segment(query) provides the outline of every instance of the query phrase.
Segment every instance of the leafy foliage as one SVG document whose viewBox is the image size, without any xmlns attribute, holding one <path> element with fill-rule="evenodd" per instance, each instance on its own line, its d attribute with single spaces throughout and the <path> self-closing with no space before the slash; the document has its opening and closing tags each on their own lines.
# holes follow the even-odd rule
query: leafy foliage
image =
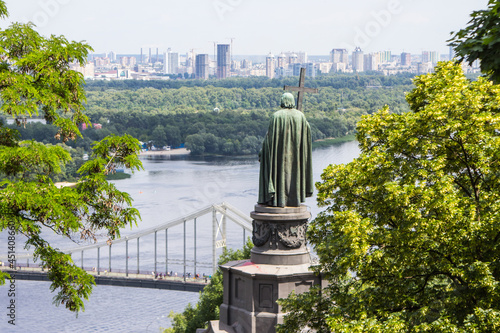
<svg viewBox="0 0 500 333">
<path fill-rule="evenodd" d="M 458 56 L 460 62 L 465 59 L 471 64 L 476 60 L 480 60 L 480 66 L 483 73 L 490 75 L 492 80 L 497 83 L 500 83 L 500 1 L 496 0 L 489 0 L 488 5 L 488 10 L 474 11 L 471 15 L 472 19 L 469 22 L 467 27 L 455 33 L 453 37 L 450 41 Z"/>
<path fill-rule="evenodd" d="M 210 81 L 215 85 L 187 86 L 188 82 L 170 83 L 171 89 L 165 89 L 155 81 L 140 84 L 139 89 L 134 89 L 134 84 L 116 83 L 121 89 L 110 89 L 114 84 L 102 83 L 107 90 L 96 89 L 97 81 L 88 84 L 86 112 L 92 123 L 98 123 L 102 125 L 82 131 L 83 137 L 67 144 L 72 146 L 89 150 L 92 142 L 101 139 L 110 134 L 121 135 L 127 133 L 146 143 L 161 147 L 165 145 L 176 147 L 183 143 L 189 144 L 192 154 L 208 153 L 226 155 L 254 154 L 258 151 L 268 125 L 270 114 L 280 108 L 278 104 L 283 85 L 276 87 L 274 81 L 255 78 L 230 79 L 232 87 L 227 87 L 220 82 L 229 80 Z M 387 77 L 380 75 L 363 76 L 343 75 L 308 80 L 307 86 L 318 86 L 320 90 L 319 94 L 308 94 L 305 100 L 306 117 L 311 125 L 313 141 L 329 138 L 337 138 L 354 133 L 356 124 L 362 115 L 373 113 L 386 104 L 391 104 L 395 113 L 408 112 L 408 107 L 404 100 L 404 92 L 409 91 L 412 87 L 408 79 L 400 77 Z M 33 123 L 19 129 L 23 139 L 30 139 L 55 144 L 54 134 L 57 130 L 56 126 Z M 278 82 L 296 84 L 291 78 Z M 373 80 L 382 83 L 374 89 Z M 214 112 L 215 107 L 219 108 L 221 112 Z M 247 87 L 251 83 L 257 87 Z M 254 144 L 257 139 L 259 145 Z"/>
<path fill-rule="evenodd" d="M 308 325 L 321 331 L 350 332 L 496 332 L 500 324 L 500 242 L 500 199 L 500 113 L 500 87 L 483 78 L 471 83 L 466 79 L 459 64 L 439 63 L 434 73 L 415 78 L 416 88 L 406 96 L 412 112 L 399 115 L 390 113 L 387 107 L 373 115 L 363 117 L 357 128 L 361 154 L 352 163 L 326 167 L 319 184 L 318 204 L 326 208 L 310 225 L 308 236 L 320 259 L 318 267 L 330 281 L 330 286 L 320 294 L 316 291 L 282 301 L 284 310 L 293 312 L 280 331 L 290 333 Z M 320 314 L 307 315 L 311 308 L 321 311 L 322 321 L 314 321 Z"/>
<path fill-rule="evenodd" d="M 135 83 L 115 83 L 125 86 L 120 89 L 94 90 L 98 82 L 91 82 L 88 87 L 88 114 L 92 121 L 103 124 L 103 130 L 86 130 L 83 135 L 93 135 L 106 130 L 116 134 L 128 133 L 145 142 L 152 140 L 157 148 L 167 144 L 173 146 L 183 143 L 191 145 L 195 154 L 212 153 L 227 155 L 252 154 L 259 150 L 252 145 L 256 137 L 261 143 L 267 128 L 270 114 L 278 109 L 283 84 L 296 84 L 297 77 L 274 81 L 257 78 L 240 78 L 231 80 L 199 81 L 200 85 L 188 86 L 189 82 L 156 82 L 140 83 L 140 89 L 133 89 Z M 354 132 L 356 123 L 362 115 L 372 113 L 386 104 L 392 104 L 395 112 L 406 112 L 408 108 L 404 100 L 404 93 L 412 88 L 409 78 L 376 75 L 357 78 L 353 75 L 340 75 L 308 80 L 307 85 L 320 88 L 320 94 L 309 94 L 305 100 L 304 109 L 312 128 L 313 140 L 335 137 L 341 137 Z M 374 79 L 381 82 L 379 88 L 368 88 Z M 114 83 L 102 83 L 108 87 L 115 87 Z M 219 108 L 220 112 L 213 112 L 214 108 Z M 168 85 L 169 90 L 160 85 Z"/>
<path fill-rule="evenodd" d="M 195 333 L 196 329 L 206 327 L 209 321 L 219 319 L 219 308 L 223 301 L 223 275 L 219 268 L 212 277 L 210 282 L 200 294 L 200 298 L 198 302 L 194 307 L 189 303 L 183 313 L 175 313 L 171 312 L 169 316 L 172 318 L 173 327 L 165 330 L 164 333 Z M 250 254 L 253 244 L 249 238 L 243 249 L 234 250 L 225 248 L 222 254 L 219 258 L 218 262 L 219 266 L 230 261 L 241 260 L 250 258 Z"/>
<path fill-rule="evenodd" d="M 42 236 L 42 230 L 48 230 L 65 237 L 95 240 L 95 232 L 100 229 L 106 230 L 110 242 L 118 236 L 120 227 L 134 224 L 139 217 L 138 211 L 131 207 L 131 198 L 127 193 L 121 192 L 105 180 L 105 175 L 113 172 L 118 164 L 135 170 L 142 167 L 137 155 L 140 150 L 138 141 L 129 136 L 118 137 L 113 136 L 95 144 L 91 159 L 79 168 L 80 179 L 74 187 L 57 188 L 53 181 L 66 171 L 66 165 L 76 169 L 76 164 L 71 164 L 71 154 L 61 145 L 48 145 L 34 141 L 19 141 L 19 131 L 5 127 L 0 122 L 0 173 L 3 177 L 0 182 L 0 232 L 9 228 L 9 233 L 22 234 L 28 237 L 24 248 L 33 250 L 35 258 L 48 272 L 48 276 L 52 283 L 50 289 L 57 292 L 53 302 L 75 312 L 84 308 L 83 300 L 89 298 L 94 282 L 93 277 L 74 264 L 69 256 L 52 247 Z M 18 125 L 22 125 L 29 116 L 40 115 L 56 129 L 53 135 L 64 142 L 81 136 L 77 125 L 89 122 L 84 112 L 85 95 L 82 75 L 69 69 L 70 62 L 84 63 L 90 48 L 86 43 L 65 40 L 63 36 L 42 37 L 34 29 L 33 24 L 14 23 L 8 28 L 0 31 L 0 109 L 3 114 L 15 118 Z M 0 0 L 0 16 L 7 17 L 5 3 Z M 0 284 L 4 284 L 8 274 L 0 272 Z"/>
<path fill-rule="evenodd" d="M 90 47 L 84 43 L 69 42 L 62 36 L 41 37 L 34 29 L 31 23 L 26 24 L 14 23 L 7 29 L 0 31 L 0 50 L 2 54 L 2 60 L 0 64 L 0 96 L 2 100 L 1 111 L 16 118 L 30 117 L 43 111 L 45 119 L 59 128 L 58 137 L 64 141 L 75 138 L 78 133 L 77 124 L 88 122 L 88 118 L 83 113 L 85 97 L 83 86 L 83 78 L 79 73 L 69 70 L 69 64 L 74 61 L 84 63 Z M 59 115 L 57 111 L 62 111 L 65 116 Z"/>
<path fill-rule="evenodd" d="M 259 90 L 262 88 L 279 88 L 281 91 L 284 85 L 298 85 L 298 77 L 289 77 L 278 79 L 270 79 L 266 77 L 249 77 L 245 78 L 237 77 L 233 77 L 222 80 L 215 79 L 205 80 L 156 80 L 152 81 L 130 80 L 119 80 L 107 81 L 101 80 L 87 82 L 86 91 L 127 90 L 138 90 L 146 88 L 153 88 L 158 90 L 171 89 L 191 88 L 195 87 L 208 88 L 210 87 L 232 89 L 230 88 L 240 88 L 246 90 Z M 307 78 L 307 85 L 313 88 L 330 87 L 336 89 L 353 89 L 365 87 L 371 85 L 375 82 L 383 87 L 391 87 L 399 85 L 411 85 L 411 79 L 415 75 L 410 73 L 403 73 L 395 75 L 385 76 L 379 73 L 373 74 L 365 72 L 358 75 L 354 75 L 347 73 L 336 73 L 328 75 L 320 75 L 313 79 Z"/>
</svg>

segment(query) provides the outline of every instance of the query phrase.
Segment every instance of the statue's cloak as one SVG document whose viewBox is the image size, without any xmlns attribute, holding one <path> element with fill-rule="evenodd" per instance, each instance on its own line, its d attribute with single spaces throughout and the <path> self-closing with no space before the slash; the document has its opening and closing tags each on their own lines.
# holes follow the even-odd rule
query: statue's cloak
<svg viewBox="0 0 500 333">
<path fill-rule="evenodd" d="M 259 155 L 260 159 L 259 196 L 258 203 L 277 207 L 291 206 L 296 208 L 308 197 L 312 196 L 313 191 L 312 158 L 311 154 L 312 148 L 310 126 L 302 112 L 295 109 L 283 109 L 274 113 L 271 119 L 270 124 Z"/>
</svg>

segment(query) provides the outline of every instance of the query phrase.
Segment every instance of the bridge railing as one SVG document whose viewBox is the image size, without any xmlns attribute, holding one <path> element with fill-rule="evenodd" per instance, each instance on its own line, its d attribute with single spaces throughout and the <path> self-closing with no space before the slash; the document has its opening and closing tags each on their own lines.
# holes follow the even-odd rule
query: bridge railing
<svg viewBox="0 0 500 333">
<path fill-rule="evenodd" d="M 188 273 L 186 271 L 188 264 L 192 264 L 196 276 L 198 267 L 212 267 L 212 275 L 217 268 L 217 257 L 216 250 L 222 247 L 226 247 L 227 227 L 227 221 L 228 219 L 243 229 L 243 245 L 245 244 L 246 238 L 246 231 L 252 232 L 251 219 L 229 203 L 224 203 L 211 205 L 185 216 L 168 221 L 155 227 L 146 229 L 130 235 L 114 240 L 110 243 L 106 242 L 100 242 L 84 246 L 81 246 L 61 251 L 67 254 L 75 255 L 80 254 L 81 259 L 80 267 L 84 268 L 84 253 L 93 250 L 97 250 L 96 270 L 98 275 L 102 271 L 101 262 L 101 251 L 107 248 L 108 254 L 108 260 L 107 271 L 112 272 L 112 247 L 125 242 L 125 273 L 127 277 L 129 273 L 136 273 L 140 272 L 140 239 L 146 236 L 154 235 L 154 273 L 159 271 L 158 264 L 163 264 L 165 269 L 165 273 L 169 272 L 169 264 L 181 264 L 183 267 L 183 276 L 186 277 Z M 197 219 L 208 214 L 212 214 L 212 263 L 200 262 L 197 259 Z M 169 258 L 168 243 L 168 229 L 183 224 L 183 259 L 175 259 Z M 189 220 L 194 222 L 194 237 L 193 241 L 194 251 L 194 259 L 187 259 L 187 253 L 186 224 Z M 134 272 L 129 268 L 129 250 L 131 241 L 135 241 L 137 248 L 137 264 Z M 164 260 L 160 262 L 158 252 L 158 233 L 165 232 Z M 17 262 L 24 262 L 29 266 L 29 261 L 33 262 L 33 255 L 29 253 L 16 255 Z M 6 261 L 6 255 L 0 255 L 0 261 Z"/>
</svg>

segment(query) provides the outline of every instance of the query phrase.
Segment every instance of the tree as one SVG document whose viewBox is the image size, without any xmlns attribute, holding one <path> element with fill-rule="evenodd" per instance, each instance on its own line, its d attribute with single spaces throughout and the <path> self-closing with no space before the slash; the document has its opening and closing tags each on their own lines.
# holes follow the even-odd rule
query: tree
<svg viewBox="0 0 500 333">
<path fill-rule="evenodd" d="M 186 138 L 186 144 L 185 142 L 186 147 L 190 152 L 191 154 L 196 155 L 200 155 L 204 153 L 205 151 L 205 147 L 204 136 L 201 134 L 191 134 L 193 135 L 188 135 Z"/>
<path fill-rule="evenodd" d="M 151 136 L 154 143 L 157 148 L 161 148 L 167 144 L 167 135 L 165 129 L 162 125 L 158 125 L 153 131 Z"/>
<path fill-rule="evenodd" d="M 118 164 L 134 169 L 142 167 L 137 155 L 140 150 L 138 141 L 129 136 L 112 136 L 94 144 L 92 158 L 79 168 L 80 180 L 72 187 L 57 188 L 51 178 L 61 173 L 63 168 L 71 159 L 70 154 L 60 145 L 47 145 L 34 141 L 20 141 L 18 131 L 2 126 L 0 128 L 0 185 L 0 232 L 7 229 L 9 244 L 9 263 L 15 265 L 16 235 L 22 234 L 28 237 L 24 248 L 33 249 L 34 257 L 48 273 L 52 291 L 58 291 L 53 301 L 57 305 L 62 304 L 72 312 L 84 309 L 83 299 L 88 299 L 94 284 L 93 277 L 74 264 L 70 256 L 52 247 L 42 236 L 42 229 L 52 230 L 56 235 L 86 240 L 95 240 L 97 230 L 105 230 L 110 242 L 119 236 L 121 227 L 134 224 L 139 217 L 138 211 L 131 207 L 131 198 L 127 193 L 121 192 L 105 180 L 105 175 L 113 172 Z M 39 114 L 57 128 L 56 138 L 64 142 L 81 136 L 77 125 L 90 122 L 83 112 L 85 99 L 83 75 L 69 69 L 72 62 L 84 64 L 91 46 L 81 42 L 69 41 L 62 36 L 41 37 L 34 29 L 33 24 L 14 23 L 8 28 L 0 31 L 0 84 L 1 112 L 16 119 L 21 124 L 25 118 Z M 0 16 L 5 19 L 8 14 L 4 2 L 0 0 Z M 9 275 L 0 271 L 0 284 L 4 284 Z"/>
<path fill-rule="evenodd" d="M 459 64 L 438 63 L 434 74 L 417 77 L 414 82 L 416 87 L 407 97 L 411 112 L 399 115 L 390 113 L 387 106 L 372 116 L 365 116 L 357 127 L 361 155 L 348 165 L 329 165 L 322 175 L 322 182 L 317 184 L 319 205 L 327 208 L 310 225 L 308 237 L 320 259 L 317 270 L 323 272 L 331 284 L 321 293 L 317 290 L 282 301 L 284 311 L 292 311 L 281 330 L 291 332 L 308 325 L 321 331 L 352 332 L 492 332 L 500 330 L 500 169 L 500 87 L 483 78 L 471 83 L 466 79 Z"/>
<path fill-rule="evenodd" d="M 467 27 L 455 33 L 450 41 L 461 63 L 464 59 L 470 64 L 479 59 L 482 72 L 489 75 L 494 82 L 500 83 L 500 0 L 489 0 L 488 5 L 488 10 L 474 11 L 471 15 L 472 19 L 469 22 Z"/>
<path fill-rule="evenodd" d="M 219 152 L 218 142 L 218 138 L 213 134 L 209 133 L 205 133 L 203 134 L 202 135 L 206 154 L 207 153 L 214 153 L 214 154 Z"/>
<path fill-rule="evenodd" d="M 178 127 L 167 125 L 166 128 L 166 132 L 167 140 L 168 144 L 174 147 L 179 146 L 182 142 L 181 132 L 180 131 Z"/>
<path fill-rule="evenodd" d="M 169 316 L 172 318 L 173 327 L 165 330 L 164 333 L 195 333 L 198 328 L 206 328 L 209 321 L 219 319 L 219 308 L 223 301 L 223 274 L 219 268 L 211 279 L 209 284 L 200 293 L 200 298 L 198 302 L 193 308 L 190 303 L 182 313 L 175 313 L 171 312 Z M 225 248 L 221 256 L 219 257 L 218 264 L 222 265 L 230 261 L 241 260 L 250 258 L 250 252 L 254 244 L 248 239 L 242 250 L 234 250 Z"/>
<path fill-rule="evenodd" d="M 247 155 L 254 154 L 258 154 L 261 148 L 263 139 L 252 136 L 246 136 L 241 143 L 241 153 Z"/>
</svg>

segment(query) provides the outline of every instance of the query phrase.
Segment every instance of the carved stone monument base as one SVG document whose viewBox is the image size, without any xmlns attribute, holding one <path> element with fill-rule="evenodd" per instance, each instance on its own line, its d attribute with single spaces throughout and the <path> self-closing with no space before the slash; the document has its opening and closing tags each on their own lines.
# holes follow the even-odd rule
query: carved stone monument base
<svg viewBox="0 0 500 333">
<path fill-rule="evenodd" d="M 307 206 L 282 208 L 256 205 L 255 211 L 250 214 L 253 219 L 253 239 L 254 245 L 250 260 L 230 262 L 221 266 L 223 272 L 224 288 L 223 303 L 220 308 L 220 320 L 211 322 L 206 332 L 251 333 L 273 333 L 277 324 L 283 323 L 284 314 L 276 301 L 281 298 L 285 298 L 293 291 L 298 294 L 308 291 L 312 285 L 323 285 L 324 281 L 310 270 L 310 256 L 306 244 L 305 236 L 308 220 L 310 216 Z"/>
<path fill-rule="evenodd" d="M 255 211 L 249 213 L 253 220 L 253 235 L 252 240 L 255 246 L 251 251 L 251 261 L 257 264 L 286 265 L 297 265 L 310 263 L 310 255 L 306 245 L 306 241 L 305 236 L 307 228 L 307 222 L 311 215 L 306 206 L 302 205 L 299 207 L 273 207 L 261 205 L 255 205 Z"/>
</svg>

